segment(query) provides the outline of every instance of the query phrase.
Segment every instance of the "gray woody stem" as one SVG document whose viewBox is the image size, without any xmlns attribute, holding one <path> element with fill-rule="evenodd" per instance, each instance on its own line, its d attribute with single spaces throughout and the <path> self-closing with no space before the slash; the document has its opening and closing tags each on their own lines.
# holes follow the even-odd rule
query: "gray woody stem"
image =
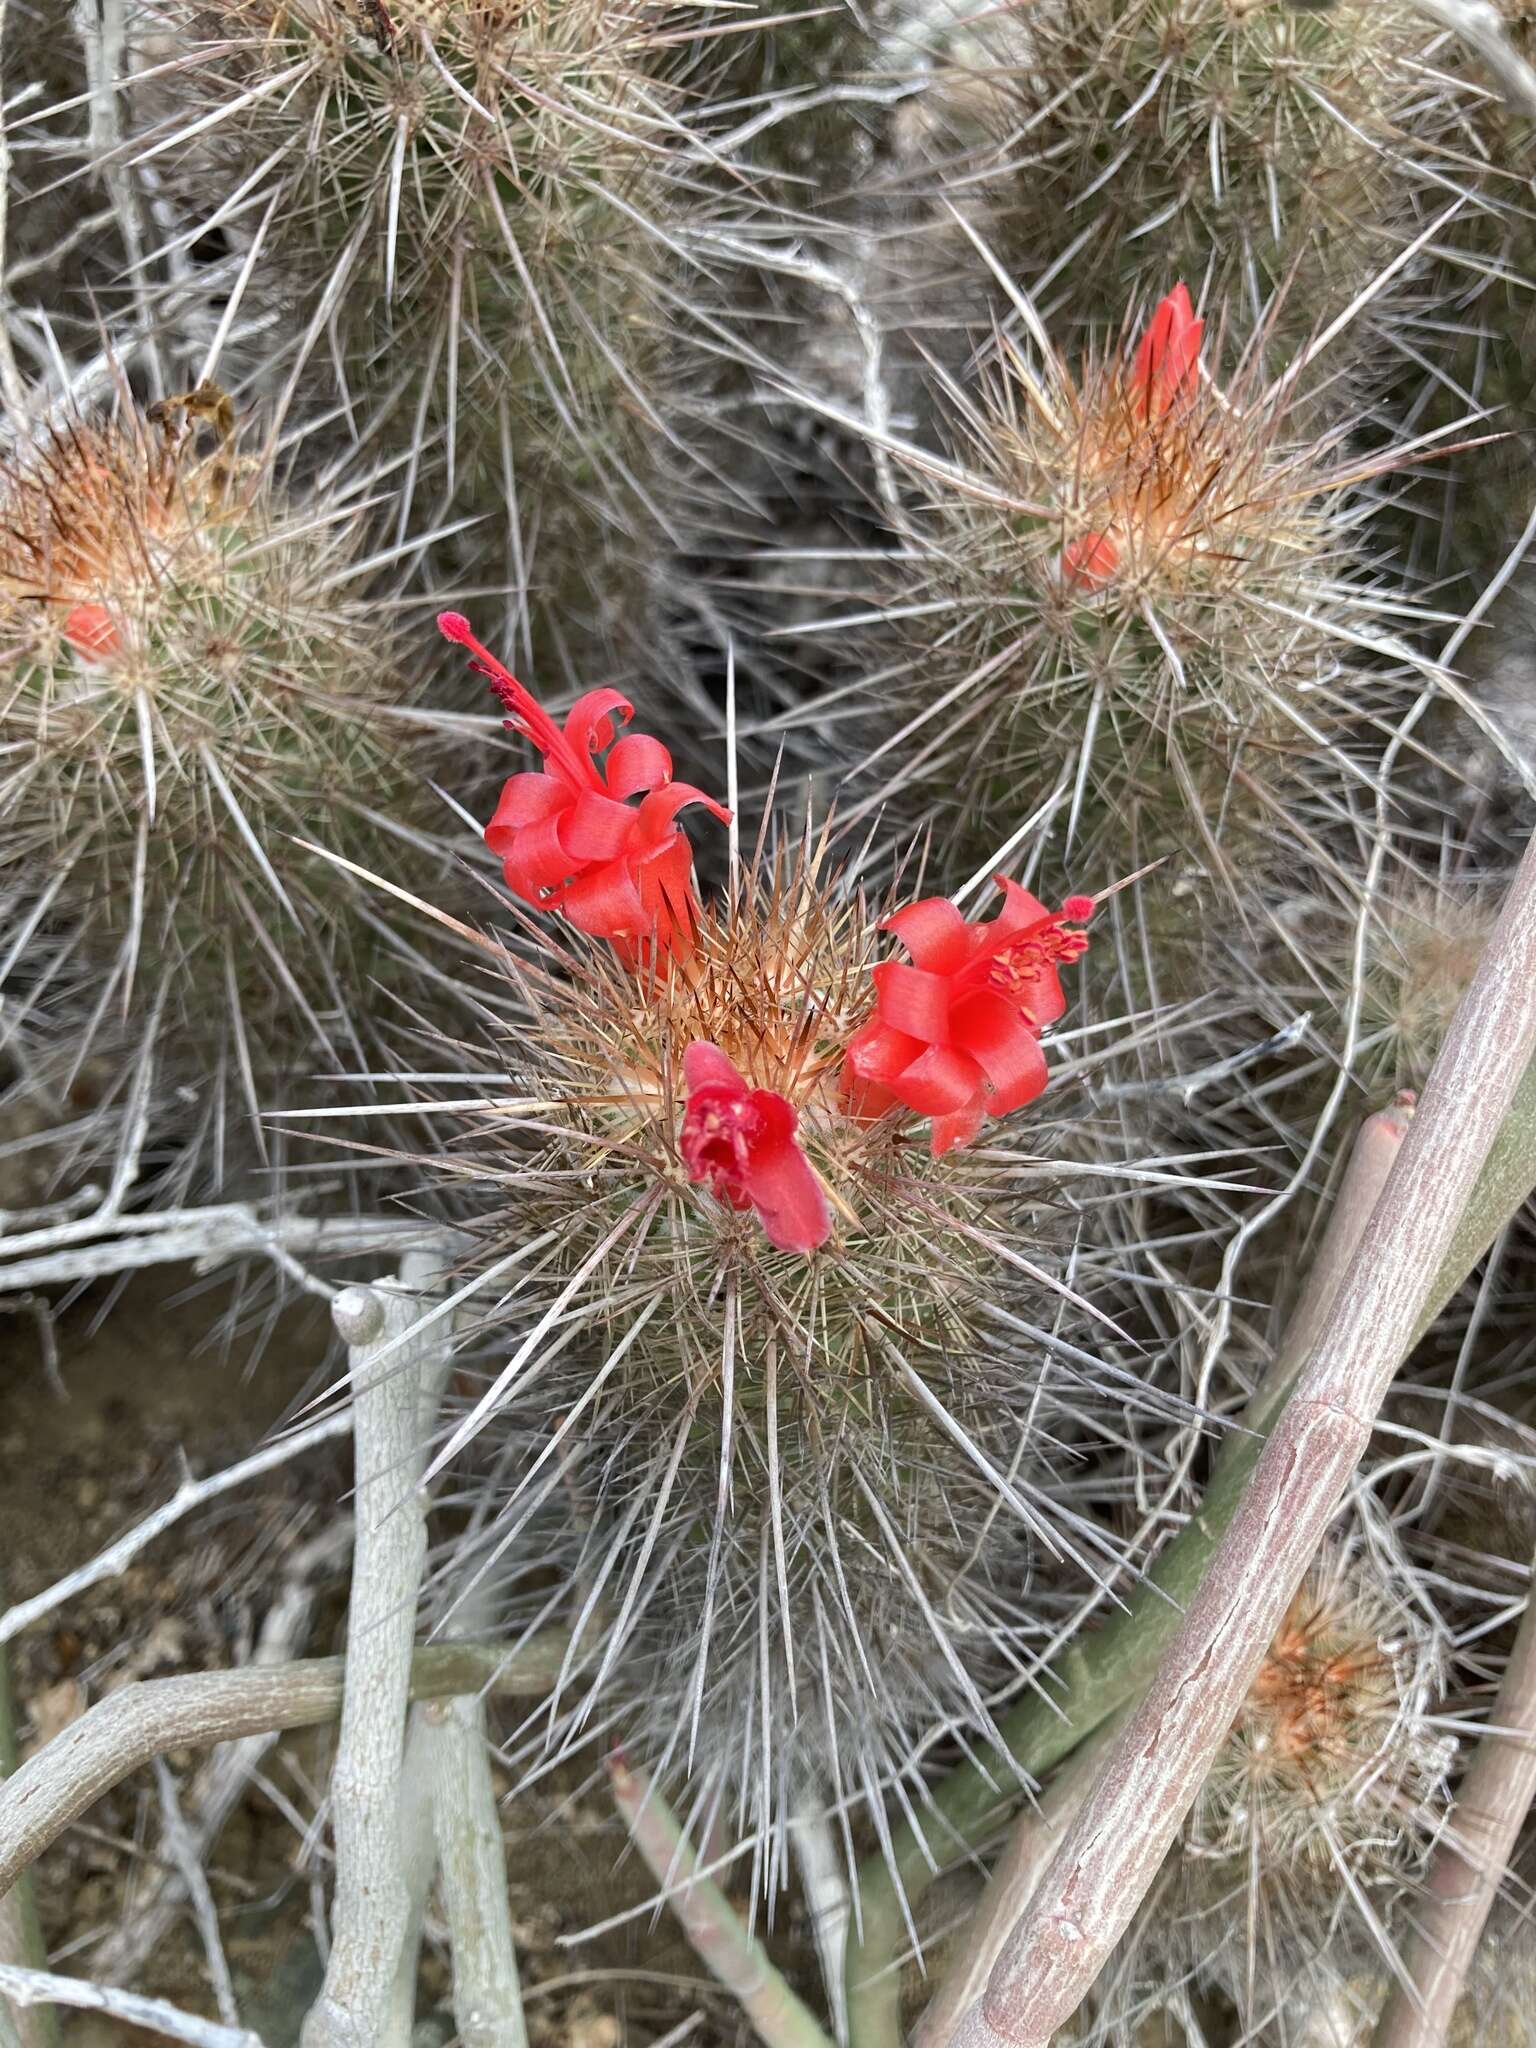
<svg viewBox="0 0 1536 2048">
<path fill-rule="evenodd" d="M 421 1311 L 413 1293 L 436 1276 L 434 1263 L 417 1254 L 403 1263 L 401 1284 L 345 1289 L 333 1303 L 333 1319 L 349 1346 L 354 1420 L 356 1529 L 344 1691 L 331 1798 L 336 1870 L 331 1945 L 324 1985 L 301 2030 L 301 2048 L 407 2048 L 414 2001 L 413 1911 L 401 1832 L 401 1788 L 418 1594 L 428 1543 L 421 1487 L 428 1445 L 422 1414 L 435 1403 L 448 1367 L 449 1331 L 440 1324 L 413 1336 Z"/>
<path fill-rule="evenodd" d="M 1459 1790 L 1451 1829 L 1441 1841 L 1429 1876 L 1426 1899 L 1414 1915 L 1414 1935 L 1406 1962 L 1407 1983 L 1395 1986 L 1373 2038 L 1373 2048 L 1443 2048 L 1471 1963 L 1521 1828 L 1536 1796 L 1536 1573 L 1535 1569 L 1525 1611 L 1488 1728 Z"/>
<path fill-rule="evenodd" d="M 699 1874 L 697 1858 L 669 1807 L 642 1774 L 613 1755 L 608 1765 L 615 1801 L 648 1868 L 661 1885 L 691 1947 L 716 1980 L 734 1996 L 765 2048 L 832 2048 L 832 2043 L 808 2007 L 798 1998 L 716 1885 Z"/>
<path fill-rule="evenodd" d="M 63 2005 L 76 2009 L 102 2013 L 120 2024 L 144 2029 L 156 2035 L 189 2044 L 191 2048 L 264 2048 L 257 2034 L 190 2015 L 160 2000 L 66 1976 L 0 1964 L 0 1995 L 21 2005 Z"/>
<path fill-rule="evenodd" d="M 1529 846 L 1490 943 L 1457 1013 L 1420 1108 L 1312 1354 L 1254 1469 L 1253 1476 L 1144 1699 L 1133 1714 L 1002 1954 L 986 1989 L 952 2039 L 971 2048 L 1003 2039 L 1024 2048 L 1042 2048 L 1081 2003 L 1157 1873 L 1364 1451 L 1376 1412 L 1414 1336 L 1472 1190 L 1536 1045 L 1536 851 Z"/>
<path fill-rule="evenodd" d="M 204 1747 L 279 1730 L 317 1726 L 338 1718 L 343 1698 L 344 1660 L 338 1657 L 165 1678 L 125 1686 L 94 1705 L 0 1784 L 0 1896 L 83 1812 L 134 1771 L 174 1749 Z M 415 1700 L 481 1692 L 536 1697 L 557 1684 L 570 1663 L 570 1636 L 553 1629 L 518 1644 L 450 1644 L 418 1649 L 411 1660 L 410 1695 Z"/>
<path fill-rule="evenodd" d="M 462 1696 L 424 1709 L 435 1776 L 434 1811 L 441 1897 L 452 1950 L 454 2012 L 462 2048 L 527 2048 L 511 1916 L 503 1838 L 491 1775 L 484 1705 L 478 1697 Z"/>
<path fill-rule="evenodd" d="M 973 2002 L 982 1996 L 1005 1943 L 1034 1892 L 1064 1829 L 1072 1822 L 1098 1775 L 1108 1746 L 1123 1722 L 1118 1715 L 1085 1742 L 1053 1777 L 1038 1806 L 1029 1807 L 1016 1819 L 1008 1842 L 965 1929 L 958 1952 L 923 2015 L 914 2037 L 915 2048 L 942 2048 Z"/>
</svg>

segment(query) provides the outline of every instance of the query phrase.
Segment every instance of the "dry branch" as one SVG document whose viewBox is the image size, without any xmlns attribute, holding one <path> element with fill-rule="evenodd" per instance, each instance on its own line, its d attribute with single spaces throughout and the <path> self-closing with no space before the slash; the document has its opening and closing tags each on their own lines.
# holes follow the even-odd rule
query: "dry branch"
<svg viewBox="0 0 1536 2048">
<path fill-rule="evenodd" d="M 1396 1984 L 1373 2037 L 1373 2048 L 1444 2048 L 1467 1973 L 1527 1815 L 1536 1799 L 1536 1571 L 1533 1567 L 1532 1587 L 1487 1730 L 1459 1789 L 1451 1827 L 1440 1843 L 1428 1880 L 1427 1899 L 1415 1910 L 1413 1938 L 1405 1962 L 1406 1981 Z"/>
<path fill-rule="evenodd" d="M 643 1858 L 676 1915 L 690 1946 L 715 1978 L 736 1999 L 765 2048 L 833 2048 L 814 2015 L 795 1994 L 717 1886 L 699 1874 L 698 1860 L 671 1811 L 644 1775 L 615 1755 L 608 1762 L 615 1801 Z"/>
<path fill-rule="evenodd" d="M 20 2005 L 59 2004 L 76 2009 L 103 2013 L 116 2021 L 200 2048 L 264 2048 L 258 2036 L 244 2029 L 236 2029 L 190 2015 L 161 2000 L 75 1978 L 0 1964 L 0 1994 Z"/>
<path fill-rule="evenodd" d="M 205 1747 L 239 1738 L 325 1724 L 341 1713 L 345 1660 L 338 1657 L 157 1679 L 123 1687 L 95 1705 L 24 1763 L 0 1788 L 0 1895 L 80 1815 L 135 1770 L 172 1749 Z M 484 1692 L 510 1696 L 539 1696 L 557 1683 L 571 1651 L 568 1633 L 552 1629 L 516 1645 L 459 1643 L 416 1649 L 410 1664 L 410 1697 L 432 1699 Z"/>
<path fill-rule="evenodd" d="M 330 1794 L 336 1870 L 331 1943 L 324 1985 L 300 2035 L 305 2048 L 406 2048 L 414 2006 L 414 1919 L 401 1830 L 402 1775 L 418 1595 L 428 1544 L 422 1484 L 429 1434 L 423 1419 L 434 1413 L 449 1363 L 451 1333 L 445 1325 L 417 1331 L 422 1314 L 416 1288 L 435 1277 L 435 1269 L 409 1271 L 404 1284 L 345 1289 L 332 1305 L 336 1326 L 349 1345 L 356 1475 L 356 1526 L 344 1697 Z"/>
<path fill-rule="evenodd" d="M 1529 846 L 1488 947 L 1458 1010 L 1414 1122 L 1308 1363 L 1275 1427 L 1146 1697 L 1135 1710 L 978 2001 L 953 2039 L 969 2048 L 1003 2039 L 1024 2048 L 1041 2048 L 1081 2002 L 1155 1876 L 1364 1451 L 1376 1411 L 1409 1349 L 1493 1142 L 1536 1050 L 1536 847 Z"/>
<path fill-rule="evenodd" d="M 161 1534 L 202 1505 L 278 1467 L 316 1446 L 351 1434 L 350 1409 L 315 1422 L 264 1447 L 238 1463 L 201 1480 L 184 1479 L 171 1500 L 154 1510 L 91 1560 L 28 1600 L 17 1602 L 0 1614 L 0 1645 L 7 1642 L 92 1585 L 119 1574 Z"/>
</svg>

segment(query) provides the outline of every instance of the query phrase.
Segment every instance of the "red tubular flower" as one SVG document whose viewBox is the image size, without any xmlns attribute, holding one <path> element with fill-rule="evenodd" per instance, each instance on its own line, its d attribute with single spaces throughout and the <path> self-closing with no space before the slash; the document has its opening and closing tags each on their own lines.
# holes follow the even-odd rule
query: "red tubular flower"
<svg viewBox="0 0 1536 2048">
<path fill-rule="evenodd" d="M 871 970 L 877 996 L 876 1015 L 850 1042 L 843 1084 L 855 1114 L 875 1115 L 895 1102 L 932 1119 L 931 1147 L 934 1158 L 973 1139 L 985 1116 L 1003 1117 L 1039 1096 L 1048 1077 L 1037 1035 L 1066 1008 L 1057 967 L 1079 959 L 1089 944 L 1086 933 L 1065 927 L 1087 921 L 1095 906 L 1086 896 L 1070 896 L 1054 914 L 1019 884 L 998 876 L 1006 900 L 994 921 L 973 927 L 947 898 L 929 898 L 902 909 L 884 921 L 911 955 L 912 965 L 887 961 Z"/>
<path fill-rule="evenodd" d="M 475 637 L 462 615 L 444 612 L 437 621 L 444 636 L 471 649 L 473 670 L 487 677 L 508 713 L 507 726 L 530 740 L 543 757 L 544 767 L 509 778 L 484 836 L 489 849 L 503 859 L 505 880 L 514 894 L 543 908 L 557 909 L 580 929 L 630 950 L 652 943 L 659 955 L 687 952 L 698 907 L 692 881 L 692 851 L 676 815 L 690 804 L 702 803 L 723 823 L 731 813 L 700 789 L 673 780 L 670 754 L 656 738 L 642 733 L 616 733 L 633 715 L 633 706 L 614 689 L 588 691 L 571 709 L 562 728 Z M 594 757 L 609 749 L 601 769 Z"/>
<path fill-rule="evenodd" d="M 679 1140 L 681 1154 L 691 1179 L 736 1210 L 755 1209 L 769 1241 L 780 1250 L 807 1254 L 822 1244 L 831 1232 L 830 1214 L 819 1180 L 796 1139 L 797 1115 L 789 1100 L 774 1091 L 750 1088 L 723 1051 L 700 1039 L 686 1047 L 683 1066 L 688 1095 Z"/>
<path fill-rule="evenodd" d="M 1183 390 L 1196 379 L 1204 322 L 1195 316 L 1188 289 L 1181 281 L 1157 306 L 1138 346 L 1132 366 L 1131 381 L 1133 391 L 1144 396 L 1148 417 L 1157 417 L 1169 411 Z"/>
<path fill-rule="evenodd" d="M 120 644 L 120 637 L 111 613 L 99 603 L 83 603 L 73 606 L 65 618 L 62 629 L 64 638 L 79 652 L 89 658 L 103 658 L 117 651 Z"/>
<path fill-rule="evenodd" d="M 1119 570 L 1120 546 L 1110 533 L 1092 532 L 1071 541 L 1063 550 L 1061 564 L 1062 579 L 1069 587 L 1091 592 L 1105 589 Z"/>
</svg>

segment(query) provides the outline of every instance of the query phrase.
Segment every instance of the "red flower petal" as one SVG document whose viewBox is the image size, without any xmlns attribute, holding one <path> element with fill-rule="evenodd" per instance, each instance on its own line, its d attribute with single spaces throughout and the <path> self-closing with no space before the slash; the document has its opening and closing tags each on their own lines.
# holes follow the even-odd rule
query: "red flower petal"
<svg viewBox="0 0 1536 2048">
<path fill-rule="evenodd" d="M 1092 591 L 1102 590 L 1112 582 L 1119 568 L 1120 552 L 1118 543 L 1109 533 L 1091 532 L 1071 541 L 1064 547 L 1061 559 L 1061 573 L 1064 582 L 1070 587 Z"/>
<path fill-rule="evenodd" d="M 709 1041 L 695 1040 L 684 1050 L 683 1071 L 686 1089 L 690 1094 L 702 1088 L 713 1087 L 735 1092 L 744 1098 L 748 1094 L 747 1084 L 734 1065 L 718 1047 Z"/>
<path fill-rule="evenodd" d="M 894 962 L 882 962 L 872 970 L 872 979 L 877 992 L 879 1020 L 889 1028 L 930 1044 L 947 1042 L 949 1034 L 949 1012 L 954 993 L 954 977 Z"/>
<path fill-rule="evenodd" d="M 608 795 L 621 801 L 638 793 L 655 791 L 670 780 L 673 765 L 669 751 L 657 740 L 648 734 L 630 733 L 620 736 L 607 758 L 604 774 Z"/>
<path fill-rule="evenodd" d="M 992 1091 L 984 1106 L 991 1116 L 1004 1117 L 1038 1097 L 1047 1086 L 1048 1072 L 1036 1035 L 1004 995 L 985 992 L 969 997 L 956 1010 L 953 1028 L 954 1042 L 979 1064 Z"/>
<path fill-rule="evenodd" d="M 906 948 L 916 967 L 942 974 L 953 973 L 965 965 L 970 956 L 973 930 L 954 903 L 945 897 L 931 897 L 902 908 L 885 919 L 882 928 L 893 933 Z"/>
<path fill-rule="evenodd" d="M 626 723 L 633 715 L 633 705 L 613 688 L 600 688 L 581 695 L 568 713 L 565 721 L 564 736 L 578 754 L 589 756 L 613 744 L 617 724 Z"/>
<path fill-rule="evenodd" d="M 1165 413 L 1196 375 L 1204 322 L 1195 317 L 1188 290 L 1181 281 L 1157 306 L 1134 356 L 1131 377 L 1133 389 L 1145 395 L 1149 415 Z"/>
<path fill-rule="evenodd" d="M 117 653 L 121 644 L 117 625 L 107 608 L 97 603 L 76 604 L 66 616 L 62 629 L 64 638 L 80 653 L 94 659 Z"/>
<path fill-rule="evenodd" d="M 793 1136 L 765 1137 L 749 1144 L 744 1186 L 771 1244 L 782 1251 L 807 1254 L 824 1243 L 831 1231 L 831 1219 L 826 1198 L 816 1173 Z M 794 1114 L 789 1104 L 777 1096 L 771 1098 L 789 1112 L 791 1132 L 794 1126 Z"/>
<path fill-rule="evenodd" d="M 593 936 L 610 939 L 646 933 L 648 928 L 644 908 L 633 878 L 621 861 L 602 865 L 573 880 L 560 896 L 559 908 L 572 924 Z"/>
<path fill-rule="evenodd" d="M 507 844 L 490 848 L 502 857 L 505 878 L 515 893 L 532 902 L 540 902 L 548 891 L 559 889 L 571 876 L 573 864 L 561 841 L 562 813 L 555 813 L 505 836 Z"/>
<path fill-rule="evenodd" d="M 930 1046 L 891 1084 L 896 1095 L 908 1108 L 923 1116 L 950 1115 L 981 1095 L 983 1076 L 977 1062 L 965 1053 L 946 1046 Z"/>
<path fill-rule="evenodd" d="M 484 833 L 487 846 L 498 855 L 510 851 L 509 840 L 514 833 L 568 808 L 573 800 L 566 785 L 539 771 L 526 771 L 509 778 L 503 786 L 496 810 Z"/>
<path fill-rule="evenodd" d="M 638 811 L 595 792 L 582 792 L 564 815 L 561 837 L 575 868 L 620 858 L 631 850 L 638 822 Z"/>
<path fill-rule="evenodd" d="M 692 804 L 702 802 L 721 823 L 730 823 L 731 812 L 698 788 L 683 783 L 669 782 L 644 798 L 638 810 L 639 825 L 637 844 L 654 845 L 666 838 L 673 828 L 677 813 Z"/>
<path fill-rule="evenodd" d="M 979 1101 L 951 1115 L 934 1118 L 931 1128 L 930 1147 L 931 1156 L 937 1160 L 950 1150 L 968 1146 L 979 1130 L 984 1113 Z"/>
</svg>

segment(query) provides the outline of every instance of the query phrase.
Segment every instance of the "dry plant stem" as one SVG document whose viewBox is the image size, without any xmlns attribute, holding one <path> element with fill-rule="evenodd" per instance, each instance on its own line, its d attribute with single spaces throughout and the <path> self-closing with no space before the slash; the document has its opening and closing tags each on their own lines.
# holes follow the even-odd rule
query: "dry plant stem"
<svg viewBox="0 0 1536 2048">
<path fill-rule="evenodd" d="M 790 1988 L 719 1888 L 698 1872 L 698 1859 L 669 1808 L 643 1774 L 613 1755 L 608 1765 L 615 1801 L 636 1846 L 676 1915 L 690 1946 L 711 1974 L 736 2000 L 765 2048 L 833 2048 L 816 2018 Z"/>
<path fill-rule="evenodd" d="M 162 1810 L 162 1843 L 184 1882 L 190 1900 L 221 2020 L 231 2028 L 240 2024 L 232 1981 L 219 1930 L 217 1914 L 209 1882 L 198 1858 L 193 1837 L 182 1814 L 173 1775 L 163 1758 L 156 1758 L 154 1767 Z"/>
<path fill-rule="evenodd" d="M 1532 1589 L 1489 1723 L 1458 1792 L 1451 1827 L 1441 1839 L 1428 1879 L 1427 1896 L 1414 1910 L 1412 1937 L 1405 1960 L 1407 1982 L 1396 1983 L 1373 2036 L 1373 2048 L 1445 2048 L 1470 1965 L 1528 1812 L 1536 1798 L 1536 1568 L 1533 1564 Z"/>
<path fill-rule="evenodd" d="M 527 2043 L 511 1917 L 503 1837 L 490 1767 L 484 1704 L 478 1697 L 462 1696 L 423 1709 L 435 1771 L 434 1814 L 441 1898 L 449 1930 L 453 1972 L 453 2007 L 463 2048 L 525 2048 Z"/>
<path fill-rule="evenodd" d="M 1004 1943 L 1042 1875 L 1050 1857 L 1096 1779 L 1106 1751 L 1119 1726 L 1118 1716 L 1083 1743 L 1054 1777 L 1037 1806 L 1029 1807 L 1019 1816 L 947 1972 L 914 2033 L 914 2048 L 937 2048 L 948 2039 L 967 2009 L 983 1992 Z"/>
<path fill-rule="evenodd" d="M 971 2048 L 1002 2038 L 1022 2048 L 1042 2048 L 1078 2007 L 1155 1876 L 1363 1454 L 1377 1410 L 1412 1342 L 1461 1216 L 1536 1045 L 1536 851 L 1529 845 L 1477 973 L 1460 1005 L 1414 1121 L 1317 1342 L 1267 1442 L 1148 1693 L 1134 1711 L 975 2006 L 953 2038 Z"/>
<path fill-rule="evenodd" d="M 332 1523 L 298 1549 L 285 1567 L 281 1586 L 263 1621 L 250 1663 L 267 1668 L 288 1663 L 304 1647 L 315 1602 L 314 1580 L 325 1570 L 339 1567 L 350 1551 L 353 1532 L 350 1520 Z M 194 1857 L 200 1864 L 215 1846 L 224 1825 L 278 1734 L 274 1729 L 222 1746 L 198 1773 L 191 1790 L 192 1816 L 187 1823 Z M 175 1923 L 187 1892 L 175 1869 L 161 1866 L 150 1879 L 131 1916 L 94 1953 L 94 1970 L 99 1982 L 130 1982 Z"/>
<path fill-rule="evenodd" d="M 19 1884 L 0 1901 L 0 1961 L 45 1969 L 48 1960 L 31 1883 Z M 56 2017 L 47 2006 L 19 2006 L 12 2012 L 0 2001 L 0 2048 L 57 2048 L 59 2033 Z M 0 1785 L 17 1769 L 13 1696 L 8 1651 L 0 1644 Z"/>
<path fill-rule="evenodd" d="M 0 1897 L 76 1818 L 134 1771 L 173 1749 L 202 1747 L 278 1731 L 322 1725 L 339 1717 L 346 1661 L 340 1657 L 143 1681 L 108 1695 L 26 1761 L 0 1788 Z M 409 1697 L 419 1700 L 482 1692 L 536 1698 L 557 1684 L 570 1656 L 570 1636 L 553 1629 L 518 1644 L 455 1644 L 416 1649 L 411 1660 Z"/>
<path fill-rule="evenodd" d="M 326 1417 L 259 1450 L 240 1462 L 202 1480 L 185 1479 L 171 1498 L 83 1566 L 61 1578 L 43 1592 L 0 1612 L 0 1644 L 6 1643 L 87 1588 L 120 1573 L 167 1529 L 206 1503 L 316 1446 L 351 1434 L 351 1410 Z"/>
<path fill-rule="evenodd" d="M 439 1325 L 413 1340 L 421 1312 L 413 1293 L 433 1271 L 402 1274 L 405 1285 L 345 1289 L 332 1305 L 335 1324 L 350 1347 L 356 1486 L 354 1567 L 349 1609 L 345 1690 L 330 1794 L 336 1869 L 331 1945 L 324 1984 L 301 2032 L 301 2048 L 408 2048 L 413 2003 L 412 1905 L 404 1867 L 400 1799 L 417 1601 L 428 1543 L 421 1489 L 426 1449 L 422 1417 L 428 1389 L 446 1377 L 450 1334 Z"/>
<path fill-rule="evenodd" d="M 1089 1643 L 1072 1645 L 1054 1666 L 1063 1704 L 1055 1709 L 1033 1694 L 998 1723 L 1007 1750 L 959 1768 L 937 1789 L 929 1837 L 941 1857 L 955 1845 L 973 1845 L 986 1837 L 1017 1799 L 1018 1773 L 1042 1777 L 1107 1719 L 1139 1696 L 1151 1679 L 1217 1538 L 1226 1526 L 1258 1457 L 1263 1438 L 1245 1432 L 1228 1437 L 1201 1508 L 1154 1564 L 1151 1592 L 1135 1595 Z M 909 1826 L 895 1835 L 892 1863 L 873 1857 L 860 1872 L 861 1933 L 850 1937 L 847 1975 L 854 2048 L 900 2048 L 898 1957 L 906 1927 L 901 1899 L 920 1896 L 936 1866 L 926 1841 Z M 1400 1105 L 1367 1119 L 1357 1136 L 1339 1196 L 1293 1319 L 1316 1328 L 1331 1303 L 1393 1164 L 1408 1124 Z M 1285 1398 L 1298 1361 L 1299 1347 L 1288 1335 L 1242 1420 L 1250 1431 L 1261 1428 Z M 925 2021 L 925 2048 L 931 2048 L 938 2031 Z"/>
<path fill-rule="evenodd" d="M 161 2000 L 75 1978 L 0 1964 L 0 1994 L 19 2005 L 57 2004 L 80 2010 L 99 2012 L 120 2023 L 201 2048 L 264 2048 L 258 2036 L 248 2030 L 230 2027 L 187 2014 Z"/>
<path fill-rule="evenodd" d="M 243 1203 L 129 1216 L 105 1213 L 0 1238 L 0 1265 L 0 1292 L 23 1292 L 105 1277 L 158 1264 L 188 1262 L 204 1268 L 251 1254 L 266 1255 L 302 1284 L 311 1285 L 300 1258 L 352 1256 L 422 1243 L 434 1235 L 423 1226 L 392 1218 L 270 1217 Z"/>
</svg>

